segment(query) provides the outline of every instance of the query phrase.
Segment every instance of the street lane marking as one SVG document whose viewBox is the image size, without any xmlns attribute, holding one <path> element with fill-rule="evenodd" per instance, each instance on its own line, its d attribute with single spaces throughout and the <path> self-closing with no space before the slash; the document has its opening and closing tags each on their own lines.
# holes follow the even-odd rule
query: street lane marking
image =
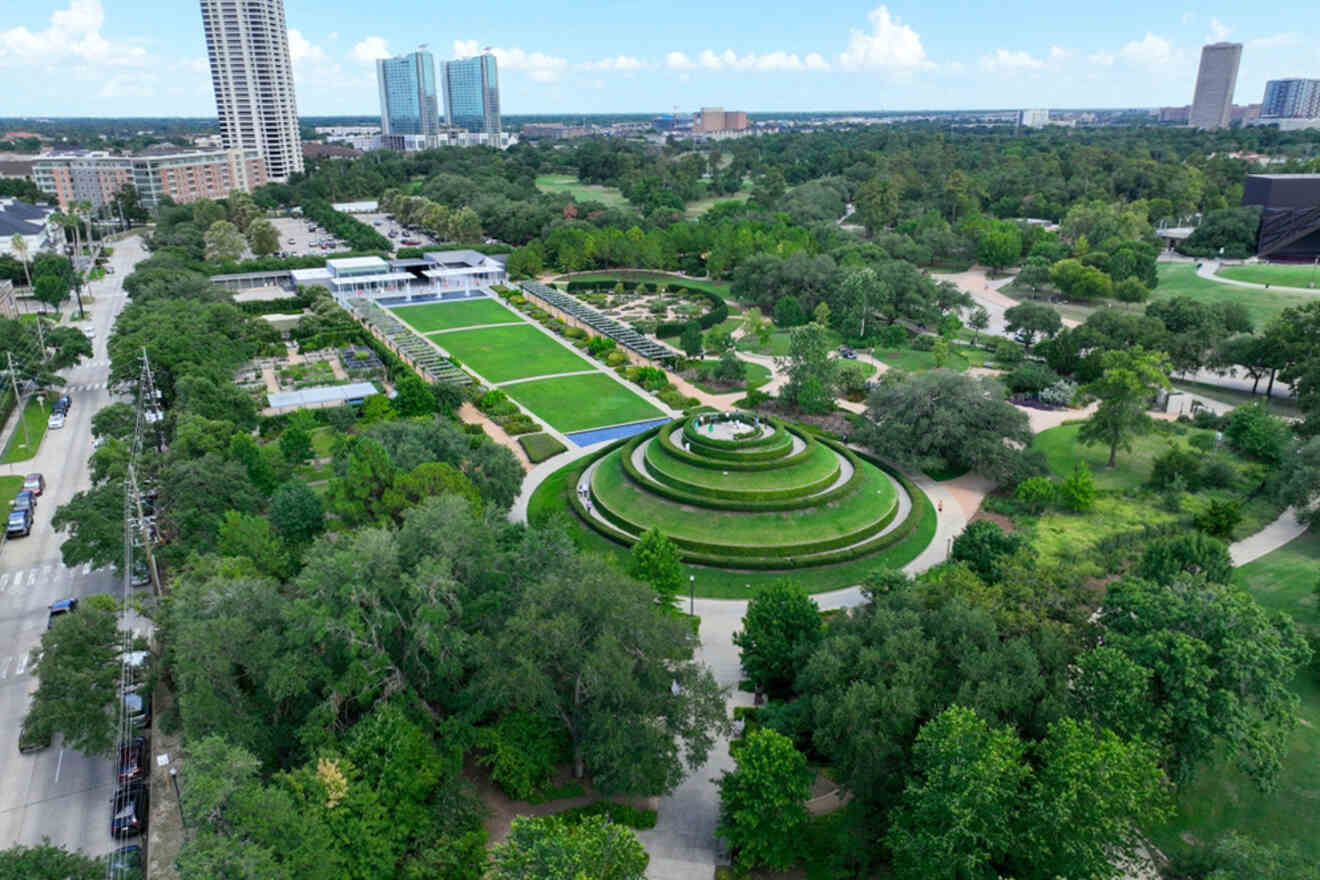
<svg viewBox="0 0 1320 880">
<path fill-rule="evenodd" d="M 54 781 L 58 784 L 62 765 L 62 760 L 64 752 L 63 746 L 60 750 L 57 766 L 55 773 Z"/>
<path fill-rule="evenodd" d="M 26 653 L 19 656 L 15 672 L 16 676 L 21 675 L 25 672 L 27 664 L 31 655 Z"/>
<path fill-rule="evenodd" d="M 87 575 L 90 574 L 91 568 L 91 563 L 89 562 L 84 564 L 82 571 L 83 575 Z"/>
<path fill-rule="evenodd" d="M 15 658 L 11 656 L 0 658 L 0 680 L 7 679 L 8 668 Z"/>
</svg>

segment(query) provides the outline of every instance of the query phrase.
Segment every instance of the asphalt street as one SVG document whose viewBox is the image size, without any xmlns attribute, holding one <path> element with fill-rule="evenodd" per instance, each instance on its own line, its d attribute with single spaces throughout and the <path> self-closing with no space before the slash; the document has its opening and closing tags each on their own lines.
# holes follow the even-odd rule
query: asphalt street
<svg viewBox="0 0 1320 880">
<path fill-rule="evenodd" d="M 47 432 L 34 459 L 0 467 L 0 474 L 44 473 L 46 481 L 30 536 L 6 541 L 0 551 L 0 850 L 18 843 L 37 844 L 45 837 L 58 844 L 96 856 L 109 852 L 118 845 L 109 834 L 110 806 L 114 780 L 111 761 L 63 749 L 59 737 L 44 751 L 23 755 L 18 750 L 19 733 L 30 695 L 37 687 L 29 658 L 47 625 L 47 606 L 58 599 L 121 591 L 121 581 L 111 569 L 93 569 L 88 565 L 66 568 L 59 552 L 64 537 L 49 526 L 56 508 L 90 485 L 91 419 L 96 411 L 111 402 L 106 345 L 114 319 L 127 301 L 119 283 L 146 254 L 139 238 L 117 242 L 110 262 L 116 273 L 89 285 L 95 299 L 89 319 L 75 324 L 95 328 L 94 357 L 63 373 L 73 403 L 64 428 Z"/>
</svg>

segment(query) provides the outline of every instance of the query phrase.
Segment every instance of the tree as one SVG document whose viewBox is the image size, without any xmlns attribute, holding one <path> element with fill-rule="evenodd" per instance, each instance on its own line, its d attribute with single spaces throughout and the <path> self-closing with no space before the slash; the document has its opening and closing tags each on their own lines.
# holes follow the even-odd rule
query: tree
<svg viewBox="0 0 1320 880">
<path fill-rule="evenodd" d="M 1294 675 L 1310 661 L 1311 651 L 1292 618 L 1263 610 L 1250 595 L 1234 587 L 1185 576 L 1166 586 L 1130 576 L 1110 584 L 1099 615 L 1105 647 L 1119 653 L 1135 669 L 1119 674 L 1100 674 L 1118 668 L 1113 661 L 1098 665 L 1081 657 L 1078 690 L 1081 695 L 1099 694 L 1104 698 L 1082 707 L 1101 725 L 1127 730 L 1158 747 L 1162 765 L 1178 786 L 1190 784 L 1204 765 L 1215 756 L 1229 757 L 1265 791 L 1277 781 L 1287 741 L 1299 722 L 1297 696 L 1291 685 Z"/>
<path fill-rule="evenodd" d="M 1052 279 L 1049 265 L 1029 261 L 1019 271 L 1013 282 L 1014 287 L 1025 287 L 1030 288 L 1033 294 L 1038 293 L 1041 288 L 1051 283 Z"/>
<path fill-rule="evenodd" d="M 288 544 L 295 547 L 308 544 L 325 529 L 324 506 L 319 496 L 302 480 L 292 480 L 280 486 L 271 497 L 268 513 L 272 526 Z"/>
<path fill-rule="evenodd" d="M 255 222 L 264 220 L 261 210 L 255 203 L 251 195 L 240 190 L 231 191 L 226 200 L 228 218 L 242 234 L 248 235 L 251 241 L 252 230 L 251 225 Z M 278 235 L 276 235 L 276 245 L 278 245 Z"/>
<path fill-rule="evenodd" d="M 1006 309 L 1004 313 L 1006 329 L 1016 335 L 1017 340 L 1023 344 L 1025 349 L 1029 351 L 1031 346 L 1039 337 L 1050 338 L 1062 329 L 1062 320 L 1060 314 L 1050 306 L 1032 302 L 1024 302 Z"/>
<path fill-rule="evenodd" d="M 54 275 L 39 275 L 35 280 L 33 288 L 33 294 L 36 299 L 54 309 L 58 310 L 59 306 L 68 296 L 69 288 L 62 278 Z"/>
<path fill-rule="evenodd" d="M 29 264 L 30 256 L 30 249 L 25 236 L 16 232 L 11 238 L 11 250 L 16 257 L 21 261 L 28 287 L 32 288 L 32 283 Z"/>
<path fill-rule="evenodd" d="M 789 694 L 799 671 L 822 636 L 822 621 L 817 603 L 799 586 L 784 579 L 759 590 L 748 604 L 741 630 L 734 633 L 732 642 L 739 647 L 742 668 L 757 689 L 775 698 L 781 698 Z"/>
<path fill-rule="evenodd" d="M 751 732 L 733 751 L 737 769 L 724 773 L 719 781 L 720 813 L 716 834 L 726 842 L 733 854 L 733 861 L 742 870 L 764 867 L 774 870 L 787 870 L 797 861 L 807 820 L 806 800 L 810 793 L 812 777 L 803 754 L 797 751 L 790 739 L 772 730 L 760 729 Z"/>
<path fill-rule="evenodd" d="M 825 413 L 833 409 L 833 397 L 835 364 L 829 357 L 830 347 L 825 328 L 814 322 L 790 331 L 790 351 L 788 369 L 789 380 L 780 393 L 783 398 L 806 413 Z"/>
<path fill-rule="evenodd" d="M 606 793 L 655 794 L 672 791 L 691 770 L 703 765 L 717 734 L 728 729 L 722 693 L 708 669 L 691 661 L 695 637 L 685 621 L 655 609 L 655 591 L 595 563 L 576 558 L 527 588 L 513 614 L 492 637 L 488 656 L 474 682 L 473 693 L 494 705 L 519 708 L 560 720 L 573 743 L 574 774 L 581 779 L 589 766 L 595 788 Z"/>
<path fill-rule="evenodd" d="M 210 199 L 200 199 L 192 203 L 192 222 L 198 229 L 207 230 L 215 223 L 228 220 L 224 205 Z"/>
<path fill-rule="evenodd" d="M 1014 483 L 1025 477 L 1033 466 L 1020 449 L 1030 445 L 1030 430 L 1026 415 L 1004 401 L 1002 388 L 991 379 L 980 379 L 940 370 L 903 377 L 900 381 L 884 383 L 871 392 L 865 415 L 866 423 L 858 434 L 875 454 L 916 470 L 936 457 L 952 468 L 974 470 L 1000 483 Z M 1005 443 L 1011 440 L 1018 448 Z"/>
<path fill-rule="evenodd" d="M 702 354 L 703 344 L 703 338 L 700 326 L 697 322 L 693 321 L 685 325 L 680 338 L 680 345 L 687 356 L 695 358 Z"/>
<path fill-rule="evenodd" d="M 875 235 L 878 231 L 892 226 L 898 217 L 899 207 L 899 189 L 887 178 L 878 174 L 865 181 L 859 188 L 854 200 L 856 216 L 865 227 L 869 235 Z"/>
<path fill-rule="evenodd" d="M 998 221 L 982 234 L 977 247 L 978 260 L 993 270 L 1000 270 L 1016 263 L 1021 255 L 1022 247 L 1022 235 L 1016 224 L 1005 221 Z"/>
<path fill-rule="evenodd" d="M 776 327 L 784 329 L 793 328 L 807 323 L 808 316 L 799 299 L 794 296 L 785 296 L 776 301 L 774 307 L 774 323 Z"/>
<path fill-rule="evenodd" d="M 1029 544 L 1021 535 L 1007 533 L 996 523 L 990 520 L 974 520 L 953 540 L 951 556 L 953 560 L 965 563 L 982 578 L 991 582 L 999 580 L 1001 563 L 1006 559 L 1028 548 Z"/>
<path fill-rule="evenodd" d="M 107 873 L 105 859 L 92 857 L 79 852 L 73 852 L 52 844 L 44 837 L 42 843 L 35 846 L 16 844 L 9 849 L 0 850 L 0 876 L 36 880 L 103 880 Z"/>
<path fill-rule="evenodd" d="M 721 353 L 719 362 L 714 371 L 714 379 L 730 384 L 742 384 L 746 378 L 746 365 L 731 348 Z"/>
<path fill-rule="evenodd" d="M 246 247 L 246 242 L 235 226 L 225 220 L 218 220 L 207 227 L 204 238 L 205 242 L 205 255 L 207 260 L 222 261 L 235 261 L 241 257 Z"/>
<path fill-rule="evenodd" d="M 125 439 L 134 433 L 136 422 L 136 412 L 134 407 L 124 402 L 114 402 L 100 409 L 93 415 L 91 423 L 91 433 L 98 438 L 112 438 Z"/>
<path fill-rule="evenodd" d="M 652 528 L 643 533 L 631 549 L 628 574 L 638 580 L 650 585 L 657 595 L 657 602 L 667 610 L 673 609 L 678 593 L 682 586 L 683 570 L 678 549 L 659 529 Z"/>
<path fill-rule="evenodd" d="M 1106 351 L 1101 357 L 1102 375 L 1083 387 L 1083 391 L 1101 399 L 1096 412 L 1079 430 L 1078 439 L 1085 445 L 1104 444 L 1109 446 L 1108 467 L 1114 468 L 1118 449 L 1130 450 L 1132 437 L 1148 429 L 1150 421 L 1146 408 L 1157 389 L 1170 387 L 1168 358 L 1161 352 L 1145 350 L 1139 346 L 1129 349 Z"/>
<path fill-rule="evenodd" d="M 489 880 L 643 880 L 649 857 L 632 831 L 624 826 L 610 823 L 605 817 L 596 816 L 574 823 L 552 816 L 536 818 L 519 817 L 514 819 L 508 838 L 493 849 Z"/>
<path fill-rule="evenodd" d="M 283 580 L 294 573 L 292 563 L 283 544 L 266 517 L 229 510 L 224 516 L 219 526 L 216 545 L 217 552 L 223 556 L 240 557 L 250 560 L 259 573 Z"/>
<path fill-rule="evenodd" d="M 1146 302 L 1152 293 L 1141 280 L 1135 277 L 1126 277 L 1114 285 L 1114 297 L 1122 302 L 1134 304 Z"/>
<path fill-rule="evenodd" d="M 279 250 L 279 234 L 272 223 L 264 218 L 256 218 L 251 221 L 247 228 L 246 236 L 249 248 L 254 255 L 260 257 L 272 254 Z"/>
<path fill-rule="evenodd" d="M 1233 565 L 1227 545 L 1222 541 L 1198 531 L 1173 536 L 1157 538 L 1147 544 L 1136 570 L 1138 576 L 1168 587 L 1184 575 L 1200 575 L 1213 583 L 1227 583 L 1231 576 Z"/>
<path fill-rule="evenodd" d="M 279 447 L 284 460 L 294 466 L 302 465 L 311 457 L 313 450 L 311 433 L 302 425 L 291 422 L 281 433 L 279 440 Z"/>
<path fill-rule="evenodd" d="M 1057 497 L 1062 504 L 1074 512 L 1084 512 L 1093 508 L 1096 500 L 1096 489 L 1092 472 L 1085 461 L 1081 461 L 1076 464 L 1072 473 L 1058 487 Z"/>
<path fill-rule="evenodd" d="M 393 405 L 400 415 L 406 418 L 432 415 L 437 411 L 436 399 L 429 385 L 410 370 L 401 374 L 395 383 L 396 394 Z"/>
<path fill-rule="evenodd" d="M 119 655 L 122 645 L 118 624 L 118 605 L 109 595 L 96 595 L 81 600 L 77 610 L 58 616 L 42 636 L 40 648 L 34 652 L 33 672 L 40 682 L 23 725 L 28 731 L 63 732 L 65 746 L 90 755 L 109 755 L 113 750 L 118 732 L 118 686 L 120 679 Z"/>
<path fill-rule="evenodd" d="M 983 306 L 977 306 L 972 312 L 968 320 L 968 324 L 975 332 L 974 334 L 973 345 L 979 344 L 979 333 L 984 331 L 989 327 L 990 319 L 988 311 Z"/>
</svg>

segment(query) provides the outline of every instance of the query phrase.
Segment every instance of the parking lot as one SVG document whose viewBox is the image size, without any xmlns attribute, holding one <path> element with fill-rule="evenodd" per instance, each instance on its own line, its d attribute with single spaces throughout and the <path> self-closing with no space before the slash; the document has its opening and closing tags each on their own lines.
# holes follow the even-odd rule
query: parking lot
<svg viewBox="0 0 1320 880">
<path fill-rule="evenodd" d="M 346 246 L 324 231 L 309 231 L 309 221 L 301 218 L 277 217 L 270 220 L 279 233 L 279 250 L 294 256 L 317 255 L 330 255 L 349 250 Z M 321 243 L 329 243 L 329 247 L 323 248 Z"/>
</svg>

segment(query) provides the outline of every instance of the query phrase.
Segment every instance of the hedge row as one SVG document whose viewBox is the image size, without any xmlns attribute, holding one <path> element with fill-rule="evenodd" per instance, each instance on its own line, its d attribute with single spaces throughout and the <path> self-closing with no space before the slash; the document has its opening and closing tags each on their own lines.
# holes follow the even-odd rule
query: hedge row
<svg viewBox="0 0 1320 880">
<path fill-rule="evenodd" d="M 301 205 L 305 216 L 321 226 L 328 232 L 346 243 L 353 250 L 371 251 L 376 250 L 392 253 L 394 247 L 392 243 L 371 226 L 363 223 L 350 215 L 335 210 L 329 202 L 321 199 L 307 199 Z"/>
<path fill-rule="evenodd" d="M 834 490 L 825 492 L 838 478 L 840 470 L 837 466 L 832 473 L 809 484 L 768 490 L 731 490 L 694 484 L 666 472 L 651 457 L 652 445 L 644 453 L 650 476 L 639 472 L 632 461 L 630 450 L 625 450 L 624 468 L 630 479 L 655 493 L 680 503 L 719 509 L 750 511 L 800 509 L 827 503 L 839 497 L 846 489 L 855 487 L 860 478 L 860 471 L 855 468 L 853 476 Z"/>
<path fill-rule="evenodd" d="M 237 302 L 233 303 L 239 310 L 249 315 L 284 314 L 299 312 L 311 307 L 315 298 L 300 291 L 296 297 L 271 300 L 261 300 Z"/>
<path fill-rule="evenodd" d="M 710 302 L 711 308 L 696 321 L 703 330 L 708 329 L 728 319 L 729 311 L 727 304 L 720 294 L 708 290 L 693 290 L 693 292 L 705 297 Z M 655 333 L 657 337 L 667 337 L 680 335 L 690 321 L 679 321 L 675 322 L 662 322 L 656 326 Z"/>
<path fill-rule="evenodd" d="M 703 456 L 717 466 L 727 462 L 740 463 L 764 463 L 778 461 L 790 454 L 793 446 L 792 437 L 788 432 L 781 432 L 771 439 L 772 444 L 743 451 L 710 446 L 699 435 L 684 429 L 684 438 L 688 443 L 688 449 L 693 454 Z"/>
<path fill-rule="evenodd" d="M 240 261 L 212 261 L 203 263 L 198 270 L 209 275 L 238 274 L 257 272 L 271 272 L 296 269 L 323 268 L 330 257 L 336 259 L 373 256 L 389 259 L 390 255 L 389 248 L 334 253 L 326 255 L 305 255 L 286 257 L 268 257 L 256 258 Z"/>
<path fill-rule="evenodd" d="M 673 443 L 670 430 L 662 430 L 658 436 L 658 440 L 665 451 L 682 461 L 695 466 L 714 470 L 767 471 L 790 466 L 802 462 L 811 452 L 813 440 L 809 435 L 799 434 L 805 444 L 804 449 L 797 453 L 782 457 L 767 460 L 762 458 L 718 460 L 689 452 Z M 791 437 L 789 443 L 791 449 Z"/>
<path fill-rule="evenodd" d="M 536 464 L 565 451 L 565 446 L 551 434 L 542 432 L 519 436 L 518 441 L 531 463 Z"/>
<path fill-rule="evenodd" d="M 704 446 L 735 450 L 768 445 L 782 438 L 784 429 L 782 424 L 778 419 L 766 418 L 762 420 L 768 422 L 774 429 L 770 434 L 756 437 L 756 429 L 737 435 L 748 439 L 737 439 L 729 440 L 701 435 L 696 427 L 696 419 L 689 419 L 684 426 L 684 432 L 688 439 L 699 442 Z M 754 425 L 752 416 L 742 413 L 728 413 L 722 418 L 716 418 L 716 423 L 734 421 L 750 426 Z"/>
</svg>

